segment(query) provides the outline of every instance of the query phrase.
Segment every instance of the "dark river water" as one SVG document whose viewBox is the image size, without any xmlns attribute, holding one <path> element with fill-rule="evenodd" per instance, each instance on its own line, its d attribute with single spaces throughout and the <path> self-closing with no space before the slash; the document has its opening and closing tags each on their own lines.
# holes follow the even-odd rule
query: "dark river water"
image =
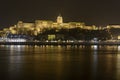
<svg viewBox="0 0 120 80">
<path fill-rule="evenodd" d="M 91 46 L 78 46 L 80 47 L 73 46 L 75 47 L 67 46 L 22 46 L 18 45 L 14 46 L 12 45 L 7 46 L 1 45 L 0 48 L 0 80 L 120 80 L 120 46 L 99 46 L 95 45 Z"/>
</svg>

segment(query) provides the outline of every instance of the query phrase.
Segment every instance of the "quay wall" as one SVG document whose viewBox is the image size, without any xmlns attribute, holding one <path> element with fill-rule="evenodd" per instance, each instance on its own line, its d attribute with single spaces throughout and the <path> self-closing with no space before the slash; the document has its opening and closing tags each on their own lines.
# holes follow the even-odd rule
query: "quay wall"
<svg viewBox="0 0 120 80">
<path fill-rule="evenodd" d="M 63 46 L 68 45 L 78 45 L 76 46 L 83 45 L 120 45 L 120 42 L 100 42 L 96 43 L 90 42 L 69 42 L 71 43 L 65 42 L 0 42 L 0 45 L 57 45 L 55 46 L 60 45 L 65 45 Z"/>
</svg>

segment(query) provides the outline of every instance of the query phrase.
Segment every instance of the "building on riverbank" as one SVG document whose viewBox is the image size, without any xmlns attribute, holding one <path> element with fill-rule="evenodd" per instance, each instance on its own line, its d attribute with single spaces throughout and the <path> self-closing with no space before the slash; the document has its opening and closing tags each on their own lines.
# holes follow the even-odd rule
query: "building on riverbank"
<svg viewBox="0 0 120 80">
<path fill-rule="evenodd" d="M 56 20 L 55 22 L 50 20 L 35 20 L 35 22 L 31 23 L 26 23 L 22 21 L 18 21 L 18 23 L 16 25 L 12 26 L 8 27 L 10 28 L 4 29 L 3 28 L 4 32 L 10 31 L 8 32 L 11 32 L 13 34 L 26 34 L 33 35 L 37 35 L 43 31 L 47 28 L 47 29 L 51 29 L 54 28 L 59 30 L 60 29 L 64 28 L 65 29 L 78 28 L 90 30 L 98 30 L 98 29 L 95 25 L 91 26 L 86 26 L 85 23 L 81 22 L 71 22 L 65 23 L 62 16 L 60 15 L 59 15 Z"/>
</svg>

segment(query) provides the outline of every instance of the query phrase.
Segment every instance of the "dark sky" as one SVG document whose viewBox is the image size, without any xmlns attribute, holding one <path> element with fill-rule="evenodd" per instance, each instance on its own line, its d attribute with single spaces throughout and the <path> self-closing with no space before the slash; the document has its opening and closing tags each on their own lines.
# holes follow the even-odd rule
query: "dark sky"
<svg viewBox="0 0 120 80">
<path fill-rule="evenodd" d="M 88 25 L 92 25 L 103 26 L 109 24 L 120 24 L 120 0 L 4 0 L 0 0 L 0 28 L 7 27 L 8 27 L 11 25 L 16 24 L 18 20 L 21 20 L 25 22 L 33 22 L 37 19 L 47 20 L 51 20 L 55 21 L 57 16 L 58 16 L 60 12 L 64 19 L 64 22 L 73 21 L 85 22 Z"/>
</svg>

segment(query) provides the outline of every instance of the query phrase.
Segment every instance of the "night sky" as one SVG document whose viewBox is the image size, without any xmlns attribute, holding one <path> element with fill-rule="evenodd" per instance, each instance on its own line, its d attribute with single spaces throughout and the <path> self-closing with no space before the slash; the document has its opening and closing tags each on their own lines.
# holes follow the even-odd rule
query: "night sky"
<svg viewBox="0 0 120 80">
<path fill-rule="evenodd" d="M 87 26 L 88 25 L 91 25 L 104 26 L 108 24 L 120 24 L 120 0 L 2 0 L 0 2 L 0 28 L 7 27 L 8 27 L 15 24 L 20 20 L 24 21 L 25 22 L 33 22 L 37 19 L 48 20 L 56 21 L 56 18 L 60 12 L 64 19 L 64 22 L 74 21 L 81 22 L 85 22 Z"/>
</svg>

